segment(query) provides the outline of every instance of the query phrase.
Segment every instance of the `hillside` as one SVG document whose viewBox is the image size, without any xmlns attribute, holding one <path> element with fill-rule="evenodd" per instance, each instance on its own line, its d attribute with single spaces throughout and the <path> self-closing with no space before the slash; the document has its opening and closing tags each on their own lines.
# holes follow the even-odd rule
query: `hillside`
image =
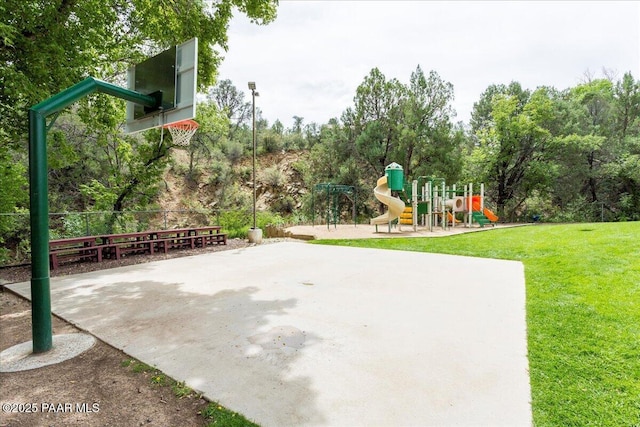
<svg viewBox="0 0 640 427">
<path fill-rule="evenodd" d="M 160 193 L 158 202 L 161 209 L 170 211 L 189 210 L 205 210 L 210 212 L 251 207 L 253 198 L 252 159 L 250 155 L 240 159 L 236 164 L 226 163 L 222 168 L 213 161 L 203 161 L 196 166 L 197 173 L 188 173 L 190 161 L 188 151 L 175 149 L 172 153 L 172 165 L 164 172 L 164 187 Z M 304 184 L 300 166 L 307 161 L 309 154 L 305 151 L 262 154 L 256 158 L 256 181 L 257 209 L 287 214 L 302 207 L 302 199 L 309 191 Z"/>
</svg>

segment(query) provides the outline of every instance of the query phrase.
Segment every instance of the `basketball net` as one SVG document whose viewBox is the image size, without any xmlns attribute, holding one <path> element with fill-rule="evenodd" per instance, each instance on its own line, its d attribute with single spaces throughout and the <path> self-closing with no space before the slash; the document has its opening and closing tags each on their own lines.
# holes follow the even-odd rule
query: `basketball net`
<svg viewBox="0 0 640 427">
<path fill-rule="evenodd" d="M 173 143 L 178 146 L 185 147 L 189 145 L 191 139 L 197 130 L 199 126 L 199 124 L 193 120 L 189 119 L 165 125 L 162 127 L 168 129 L 172 136 Z"/>
</svg>

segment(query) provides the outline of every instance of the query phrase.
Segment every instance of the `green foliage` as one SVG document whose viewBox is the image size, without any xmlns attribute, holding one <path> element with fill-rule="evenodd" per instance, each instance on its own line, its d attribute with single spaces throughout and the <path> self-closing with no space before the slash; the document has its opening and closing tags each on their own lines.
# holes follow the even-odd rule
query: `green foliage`
<svg viewBox="0 0 640 427">
<path fill-rule="evenodd" d="M 19 260 L 29 248 L 23 246 L 28 244 L 28 235 L 23 224 L 24 220 L 24 216 L 17 215 L 24 211 L 28 205 L 28 185 L 25 177 L 26 169 L 21 162 L 16 162 L 16 157 L 8 150 L 3 147 L 0 151 L 0 265 L 9 262 L 12 256 L 6 245 L 10 244 L 14 249 L 18 245 L 22 244 L 23 248 L 17 248 L 18 256 Z"/>
<path fill-rule="evenodd" d="M 134 360 L 130 360 L 127 365 L 134 373 L 147 373 L 154 372 L 155 368 L 145 363 Z"/>
<path fill-rule="evenodd" d="M 223 0 L 212 3 L 187 0 L 132 0 L 40 2 L 35 0 L 7 0 L 0 7 L 0 168 L 4 174 L 4 164 L 19 163 L 0 189 L 0 209 L 6 205 L 25 204 L 15 199 L 25 195 L 15 190 L 25 182 L 26 167 L 27 109 L 77 83 L 88 75 L 121 83 L 126 70 L 130 65 L 194 36 L 199 37 L 199 86 L 201 90 L 213 83 L 220 56 L 220 48 L 226 49 L 228 23 L 238 10 L 259 25 L 271 22 L 276 16 L 277 0 Z M 170 138 L 163 144 L 159 144 L 159 131 L 146 132 L 147 139 L 122 137 L 120 127 L 124 120 L 124 102 L 106 95 L 92 95 L 74 104 L 71 115 L 61 114 L 49 134 L 48 143 L 50 174 L 50 207 L 52 211 L 97 209 L 116 210 L 143 208 L 154 202 L 166 161 Z M 197 111 L 202 130 L 210 135 L 221 134 L 228 126 L 228 118 L 212 106 L 204 106 Z M 199 157 L 206 153 L 214 139 L 190 145 L 191 164 L 189 169 L 192 179 L 197 174 Z M 0 218 L 0 239 L 6 239 L 11 220 Z M 120 219 L 114 217 L 109 221 L 111 229 Z"/>
<path fill-rule="evenodd" d="M 281 137 L 277 134 L 273 132 L 269 131 L 267 133 L 261 136 L 261 140 L 262 144 L 261 145 L 265 153 L 275 153 L 281 151 L 282 147 Z"/>
<path fill-rule="evenodd" d="M 401 118 L 403 111 L 403 100 L 405 96 L 405 87 L 396 79 L 387 80 L 379 69 L 373 68 L 356 90 L 353 123 L 358 133 L 355 142 L 359 156 L 367 165 L 371 173 L 377 176 L 383 175 L 385 166 L 391 162 L 390 156 L 393 150 L 397 148 L 399 132 L 397 124 L 402 122 Z"/>
<path fill-rule="evenodd" d="M 219 223 L 228 235 L 229 238 L 246 238 L 249 230 L 253 225 L 253 220 L 252 211 L 248 210 L 231 210 L 223 212 L 219 215 Z M 258 228 L 265 229 L 267 225 L 284 225 L 285 221 L 280 215 L 266 211 L 258 211 L 256 214 L 256 224 Z"/>
<path fill-rule="evenodd" d="M 180 382 L 174 381 L 171 385 L 172 390 L 175 396 L 182 399 L 182 398 L 189 397 L 195 394 L 194 393 L 194 392 L 190 387 L 186 386 L 185 382 Z"/>
<path fill-rule="evenodd" d="M 5 129 L 11 137 L 24 135 L 26 108 L 78 82 L 87 75 L 105 78 L 121 73 L 131 64 L 171 46 L 196 36 L 199 38 L 199 83 L 203 88 L 212 84 L 220 58 L 219 47 L 227 50 L 227 28 L 236 9 L 258 24 L 265 24 L 275 20 L 277 0 L 222 0 L 214 3 L 186 0 L 136 0 L 132 1 L 114 0 L 105 1 L 85 0 L 78 2 L 48 2 L 43 4 L 35 0 L 6 0 L 2 7 L 0 31 L 0 74 L 2 81 L 0 92 L 0 129 Z M 162 19 L 158 19 L 158 12 L 162 10 Z"/>
<path fill-rule="evenodd" d="M 208 167 L 209 179 L 209 183 L 215 185 L 222 185 L 227 184 L 231 176 L 232 171 L 231 166 L 223 154 L 219 151 L 214 151 L 209 162 Z"/>
<path fill-rule="evenodd" d="M 28 185 L 25 176 L 26 170 L 22 163 L 16 162 L 9 152 L 4 150 L 0 152 L 0 181 L 3 185 L 0 185 L 0 213 L 14 213 L 18 212 L 20 208 L 27 205 L 28 197 L 27 189 Z M 4 242 L 3 237 L 12 230 L 16 219 L 9 215 L 2 215 L 0 218 L 0 243 Z"/>
<path fill-rule="evenodd" d="M 561 226 L 534 226 L 467 234 L 438 239 L 380 239 L 325 241 L 320 243 L 497 258 L 523 261 L 525 267 L 528 346 L 534 422 L 536 426 L 583 426 L 592 425 L 611 426 L 636 425 L 640 416 L 637 398 L 640 393 L 640 384 L 637 380 L 640 370 L 640 331 L 637 326 L 640 322 L 640 295 L 637 291 L 640 275 L 637 258 L 640 253 L 640 223 L 581 224 Z"/>
<path fill-rule="evenodd" d="M 50 168 L 56 170 L 68 167 L 78 162 L 79 156 L 75 149 L 75 147 L 67 141 L 64 133 L 60 130 L 57 129 L 51 132 L 50 132 L 47 139 L 48 163 Z"/>
<path fill-rule="evenodd" d="M 118 196 L 106 186 L 95 179 L 93 179 L 87 184 L 80 184 L 80 190 L 82 195 L 93 201 L 93 205 L 96 210 L 109 210 L 114 204 Z"/>
<path fill-rule="evenodd" d="M 478 152 L 474 156 L 477 162 L 473 167 L 480 171 L 480 176 L 493 183 L 488 192 L 489 197 L 495 201 L 498 209 L 497 215 L 502 218 L 509 217 L 512 221 L 517 215 L 516 211 L 520 210 L 523 202 L 535 191 L 547 189 L 551 177 L 548 173 L 545 154 L 551 139 L 551 134 L 545 126 L 553 115 L 554 104 L 546 89 L 542 88 L 532 93 L 524 103 L 522 97 L 501 93 L 494 93 L 491 103 L 491 119 L 486 119 L 483 126 L 479 128 L 476 134 L 479 144 L 474 150 Z"/>
<path fill-rule="evenodd" d="M 229 238 L 243 238 L 246 236 L 249 229 L 252 225 L 252 215 L 250 211 L 239 210 L 235 211 L 225 211 L 219 215 L 219 223 L 228 235 Z"/>
<path fill-rule="evenodd" d="M 240 427 L 258 427 L 258 425 L 248 420 L 243 416 L 226 408 L 215 402 L 211 402 L 201 414 L 207 422 L 207 426 Z"/>
<path fill-rule="evenodd" d="M 261 171 L 261 180 L 268 186 L 273 188 L 277 188 L 282 186 L 286 181 L 286 177 L 284 173 L 280 169 L 277 165 L 273 165 Z"/>
<path fill-rule="evenodd" d="M 285 224 L 285 220 L 279 214 L 266 211 L 258 211 L 257 214 L 257 226 L 264 229 L 269 225 L 277 226 L 281 226 Z"/>
<path fill-rule="evenodd" d="M 235 141 L 227 141 L 223 144 L 222 149 L 227 158 L 232 165 L 237 163 L 244 155 L 244 149 L 243 145 L 239 142 Z"/>
<path fill-rule="evenodd" d="M 78 214 L 66 214 L 63 220 L 65 235 L 67 237 L 72 237 L 81 236 L 86 234 L 86 225 L 85 219 L 82 215 Z"/>
<path fill-rule="evenodd" d="M 293 214 L 296 204 L 295 200 L 289 195 L 281 195 L 276 201 L 271 204 L 271 209 L 277 213 L 282 214 Z"/>
</svg>

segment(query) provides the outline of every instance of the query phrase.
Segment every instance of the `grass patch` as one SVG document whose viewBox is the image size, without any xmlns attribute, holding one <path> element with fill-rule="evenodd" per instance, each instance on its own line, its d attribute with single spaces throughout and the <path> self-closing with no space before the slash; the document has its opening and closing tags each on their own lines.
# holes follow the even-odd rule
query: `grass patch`
<svg viewBox="0 0 640 427">
<path fill-rule="evenodd" d="M 640 222 L 532 226 L 464 234 L 443 238 L 413 238 L 316 241 L 320 244 L 440 253 L 523 261 L 525 268 L 528 341 L 534 424 L 538 426 L 640 426 Z"/>
<path fill-rule="evenodd" d="M 248 420 L 242 415 L 227 409 L 215 402 L 211 402 L 201 414 L 207 421 L 207 427 L 215 427 L 222 426 L 226 427 L 259 427 L 258 425 Z"/>
<path fill-rule="evenodd" d="M 132 372 L 144 374 L 150 377 L 150 382 L 155 386 L 166 387 L 170 387 L 175 396 L 179 398 L 198 398 L 202 397 L 189 387 L 183 382 L 178 382 L 167 376 L 156 368 L 134 359 L 127 359 L 120 363 L 123 368 L 130 369 Z M 248 420 L 243 416 L 222 406 L 216 402 L 210 402 L 203 411 L 199 413 L 204 419 L 208 427 L 259 427 L 258 425 Z"/>
</svg>

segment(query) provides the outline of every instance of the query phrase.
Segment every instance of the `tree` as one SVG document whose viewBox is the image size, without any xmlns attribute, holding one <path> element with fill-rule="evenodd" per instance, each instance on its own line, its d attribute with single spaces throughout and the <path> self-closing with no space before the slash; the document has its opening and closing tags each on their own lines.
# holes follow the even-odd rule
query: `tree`
<svg viewBox="0 0 640 427">
<path fill-rule="evenodd" d="M 492 120 L 482 129 L 478 131 L 479 146 L 477 150 L 484 154 L 476 156 L 485 162 L 485 177 L 495 185 L 489 187 L 489 194 L 496 204 L 499 216 L 513 219 L 517 215 L 517 211 L 533 190 L 543 188 L 547 185 L 549 176 L 545 167 L 545 150 L 551 136 L 545 125 L 551 120 L 553 113 L 553 106 L 546 89 L 542 88 L 535 91 L 523 107 L 518 96 L 500 94 L 494 95 L 492 101 L 491 116 Z"/>
<path fill-rule="evenodd" d="M 236 88 L 230 80 L 226 79 L 221 81 L 215 86 L 209 90 L 207 97 L 210 102 L 214 102 L 217 106 L 219 110 L 225 113 L 229 122 L 229 128 L 228 137 L 232 139 L 239 127 L 248 124 L 252 115 L 252 106 L 250 102 L 244 102 L 244 93 Z"/>
<path fill-rule="evenodd" d="M 628 134 L 631 127 L 640 115 L 640 84 L 632 77 L 631 73 L 625 73 L 621 81 L 616 84 L 613 92 L 616 123 L 616 132 L 620 140 L 624 140 Z"/>
<path fill-rule="evenodd" d="M 294 122 L 291 129 L 291 133 L 297 134 L 301 134 L 302 132 L 302 128 L 304 120 L 304 118 L 299 116 L 294 115 L 292 118 L 293 118 Z"/>
<path fill-rule="evenodd" d="M 482 93 L 478 102 L 474 103 L 470 122 L 471 130 L 474 134 L 486 127 L 492 124 L 493 98 L 497 95 L 506 95 L 514 97 L 518 100 L 517 104 L 519 109 L 523 108 L 530 96 L 530 92 L 522 88 L 519 82 L 511 82 L 507 87 L 503 84 L 495 85 L 491 85 Z"/>
<path fill-rule="evenodd" d="M 391 162 L 392 154 L 397 147 L 399 138 L 399 132 L 398 123 L 402 123 L 403 104 L 405 93 L 403 85 L 396 79 L 387 80 L 378 68 L 374 68 L 358 87 L 354 101 L 354 123 L 355 129 L 358 134 L 355 142 L 360 157 L 368 166 L 373 174 L 377 176 L 383 175 L 386 165 Z"/>
<path fill-rule="evenodd" d="M 275 18 L 277 1 L 273 0 L 222 0 L 209 7 L 205 2 L 186 0 L 160 0 L 152 2 L 145 0 L 63 0 L 43 3 L 36 0 L 6 0 L 3 7 L 0 44 L 0 127 L 6 130 L 9 141 L 19 144 L 26 131 L 26 109 L 80 81 L 86 74 L 114 81 L 129 65 L 139 62 L 142 58 L 195 36 L 199 37 L 199 71 L 198 82 L 201 87 L 207 87 L 213 82 L 220 57 L 217 49 L 227 49 L 227 27 L 236 8 L 259 23 L 267 23 Z"/>
<path fill-rule="evenodd" d="M 581 84 L 571 89 L 569 94 L 577 110 L 577 125 L 580 129 L 578 135 L 583 136 L 591 136 L 596 138 L 588 138 L 587 141 L 600 141 L 596 144 L 588 142 L 579 146 L 582 152 L 583 162 L 580 164 L 586 164 L 587 169 L 586 180 L 580 189 L 581 194 L 585 195 L 591 203 L 598 201 L 599 188 L 602 181 L 602 166 L 612 160 L 616 155 L 616 144 L 610 139 L 613 134 L 613 85 L 611 81 L 604 79 L 594 79 L 587 83 Z"/>
<path fill-rule="evenodd" d="M 9 214 L 16 213 L 28 206 L 28 201 L 26 195 L 27 182 L 24 176 L 25 172 L 25 167 L 20 163 L 9 157 L 8 151 L 2 150 L 0 154 L 0 213 Z M 15 235 L 15 228 L 16 218 L 10 215 L 0 215 L 0 264 L 3 264 L 9 257 L 8 251 L 4 248 L 8 239 Z"/>
<path fill-rule="evenodd" d="M 453 100 L 453 85 L 442 80 L 434 70 L 430 72 L 427 79 L 419 65 L 411 75 L 409 84 L 406 88 L 406 97 L 403 108 L 403 115 L 404 119 L 401 125 L 398 156 L 407 176 L 420 175 L 434 175 L 443 176 L 448 180 L 455 180 L 460 171 L 460 151 L 454 140 L 452 131 L 451 116 L 455 114 L 450 104 Z"/>
<path fill-rule="evenodd" d="M 219 50 L 227 50 L 227 31 L 229 22 L 235 12 L 240 11 L 260 25 L 275 20 L 277 0 L 221 0 L 214 3 L 188 0 L 160 0 L 152 2 L 147 0 L 63 0 L 43 2 L 38 0 L 5 0 L 0 7 L 0 152 L 0 169 L 5 168 L 7 159 L 25 157 L 27 118 L 28 108 L 77 83 L 88 75 L 123 84 L 123 75 L 128 66 L 142 59 L 195 36 L 199 37 L 199 68 L 198 83 L 201 89 L 213 83 L 220 58 Z M 152 173 L 166 155 L 167 147 L 156 143 L 121 137 L 118 127 L 122 121 L 124 104 L 119 101 L 104 101 L 104 96 L 96 95 L 78 103 L 77 111 L 94 138 L 110 151 L 111 159 L 118 159 L 117 164 L 124 165 L 123 156 L 139 156 L 140 164 L 127 164 L 129 178 L 114 186 L 107 185 L 109 173 L 101 178 L 103 188 L 116 191 L 112 204 L 116 208 L 124 206 L 128 199 L 153 183 L 146 181 L 158 178 Z M 98 112 L 96 104 L 103 104 L 104 108 Z M 149 198 L 150 194 L 145 194 L 140 200 Z M 110 170 L 114 176 L 119 176 L 115 170 Z"/>
</svg>

